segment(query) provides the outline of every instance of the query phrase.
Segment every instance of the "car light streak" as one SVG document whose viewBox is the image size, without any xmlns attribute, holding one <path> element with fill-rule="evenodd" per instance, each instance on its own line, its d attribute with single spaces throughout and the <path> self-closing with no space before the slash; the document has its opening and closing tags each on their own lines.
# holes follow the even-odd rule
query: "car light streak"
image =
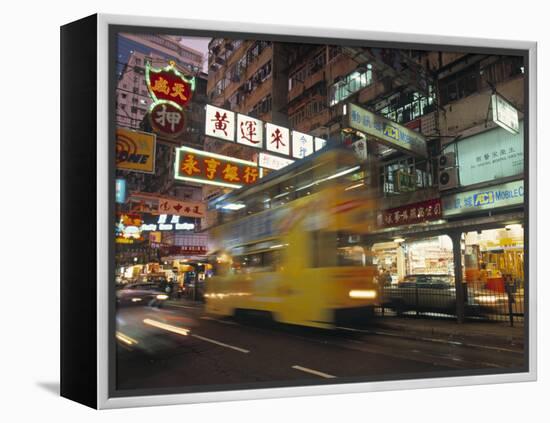
<svg viewBox="0 0 550 423">
<path fill-rule="evenodd" d="M 138 341 L 128 336 L 121 332 L 117 331 L 116 334 L 116 338 L 122 342 L 123 342 L 128 345 L 133 345 L 138 344 Z"/>
<path fill-rule="evenodd" d="M 376 290 L 352 290 L 350 291 L 349 292 L 349 296 L 350 298 L 361 299 L 372 299 L 376 298 L 377 294 Z"/>
<path fill-rule="evenodd" d="M 186 336 L 189 334 L 190 330 L 188 329 L 183 328 L 171 325 L 154 320 L 147 318 L 142 321 L 146 324 L 160 329 L 161 329 L 178 334 Z"/>
</svg>

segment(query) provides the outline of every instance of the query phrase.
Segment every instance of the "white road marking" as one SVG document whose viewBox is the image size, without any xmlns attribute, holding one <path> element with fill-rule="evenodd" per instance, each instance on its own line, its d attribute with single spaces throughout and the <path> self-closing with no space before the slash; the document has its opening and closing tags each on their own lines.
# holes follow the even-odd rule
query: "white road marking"
<svg viewBox="0 0 550 423">
<path fill-rule="evenodd" d="M 295 365 L 291 368 L 298 370 L 315 375 L 325 378 L 336 378 L 336 376 L 332 375 L 322 372 L 308 368 L 297 365 Z"/>
<path fill-rule="evenodd" d="M 213 339 L 194 334 L 191 335 L 191 336 L 201 340 L 215 344 L 220 346 L 238 351 L 244 353 L 249 353 L 250 351 L 245 349 L 217 341 Z"/>
</svg>

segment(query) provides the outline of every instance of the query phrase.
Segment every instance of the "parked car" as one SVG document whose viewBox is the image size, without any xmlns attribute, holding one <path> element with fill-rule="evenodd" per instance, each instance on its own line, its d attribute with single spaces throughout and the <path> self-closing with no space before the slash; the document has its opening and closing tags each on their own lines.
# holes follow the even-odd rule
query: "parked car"
<svg viewBox="0 0 550 423">
<path fill-rule="evenodd" d="M 163 303 L 170 297 L 167 293 L 163 291 L 160 285 L 152 283 L 140 283 L 138 284 L 134 284 L 128 285 L 116 291 L 116 296 L 117 306 L 143 305 L 158 307 L 162 307 Z"/>
<path fill-rule="evenodd" d="M 447 275 L 424 274 L 406 276 L 403 281 L 397 284 L 387 284 L 382 287 L 382 303 L 384 307 L 394 309 L 398 315 L 407 311 L 432 312 L 451 314 L 456 314 L 456 290 L 452 276 Z M 507 294 L 488 290 L 468 287 L 464 292 L 465 296 L 465 315 L 500 314 L 507 313 L 508 299 Z"/>
</svg>

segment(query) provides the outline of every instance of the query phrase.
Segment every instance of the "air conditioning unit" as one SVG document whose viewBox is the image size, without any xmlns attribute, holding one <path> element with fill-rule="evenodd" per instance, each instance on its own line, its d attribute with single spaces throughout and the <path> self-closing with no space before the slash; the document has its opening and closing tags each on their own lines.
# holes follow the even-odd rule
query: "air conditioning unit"
<svg viewBox="0 0 550 423">
<path fill-rule="evenodd" d="M 456 167 L 456 156 L 455 152 L 449 152 L 439 156 L 438 165 L 439 165 L 439 169 L 443 169 L 447 168 Z"/>
<path fill-rule="evenodd" d="M 458 167 L 450 167 L 448 168 L 440 168 L 438 176 L 438 180 L 439 190 L 446 190 L 458 187 Z"/>
</svg>

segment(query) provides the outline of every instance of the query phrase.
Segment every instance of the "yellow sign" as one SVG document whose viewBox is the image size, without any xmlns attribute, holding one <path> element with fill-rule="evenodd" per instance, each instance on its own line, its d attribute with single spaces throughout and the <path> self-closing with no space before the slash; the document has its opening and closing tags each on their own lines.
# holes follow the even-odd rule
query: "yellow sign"
<svg viewBox="0 0 550 423">
<path fill-rule="evenodd" d="M 156 137 L 154 134 L 130 130 L 123 128 L 117 128 L 116 135 L 116 165 L 118 169 L 128 170 L 137 172 L 150 173 L 155 173 L 155 163 Z"/>
</svg>

